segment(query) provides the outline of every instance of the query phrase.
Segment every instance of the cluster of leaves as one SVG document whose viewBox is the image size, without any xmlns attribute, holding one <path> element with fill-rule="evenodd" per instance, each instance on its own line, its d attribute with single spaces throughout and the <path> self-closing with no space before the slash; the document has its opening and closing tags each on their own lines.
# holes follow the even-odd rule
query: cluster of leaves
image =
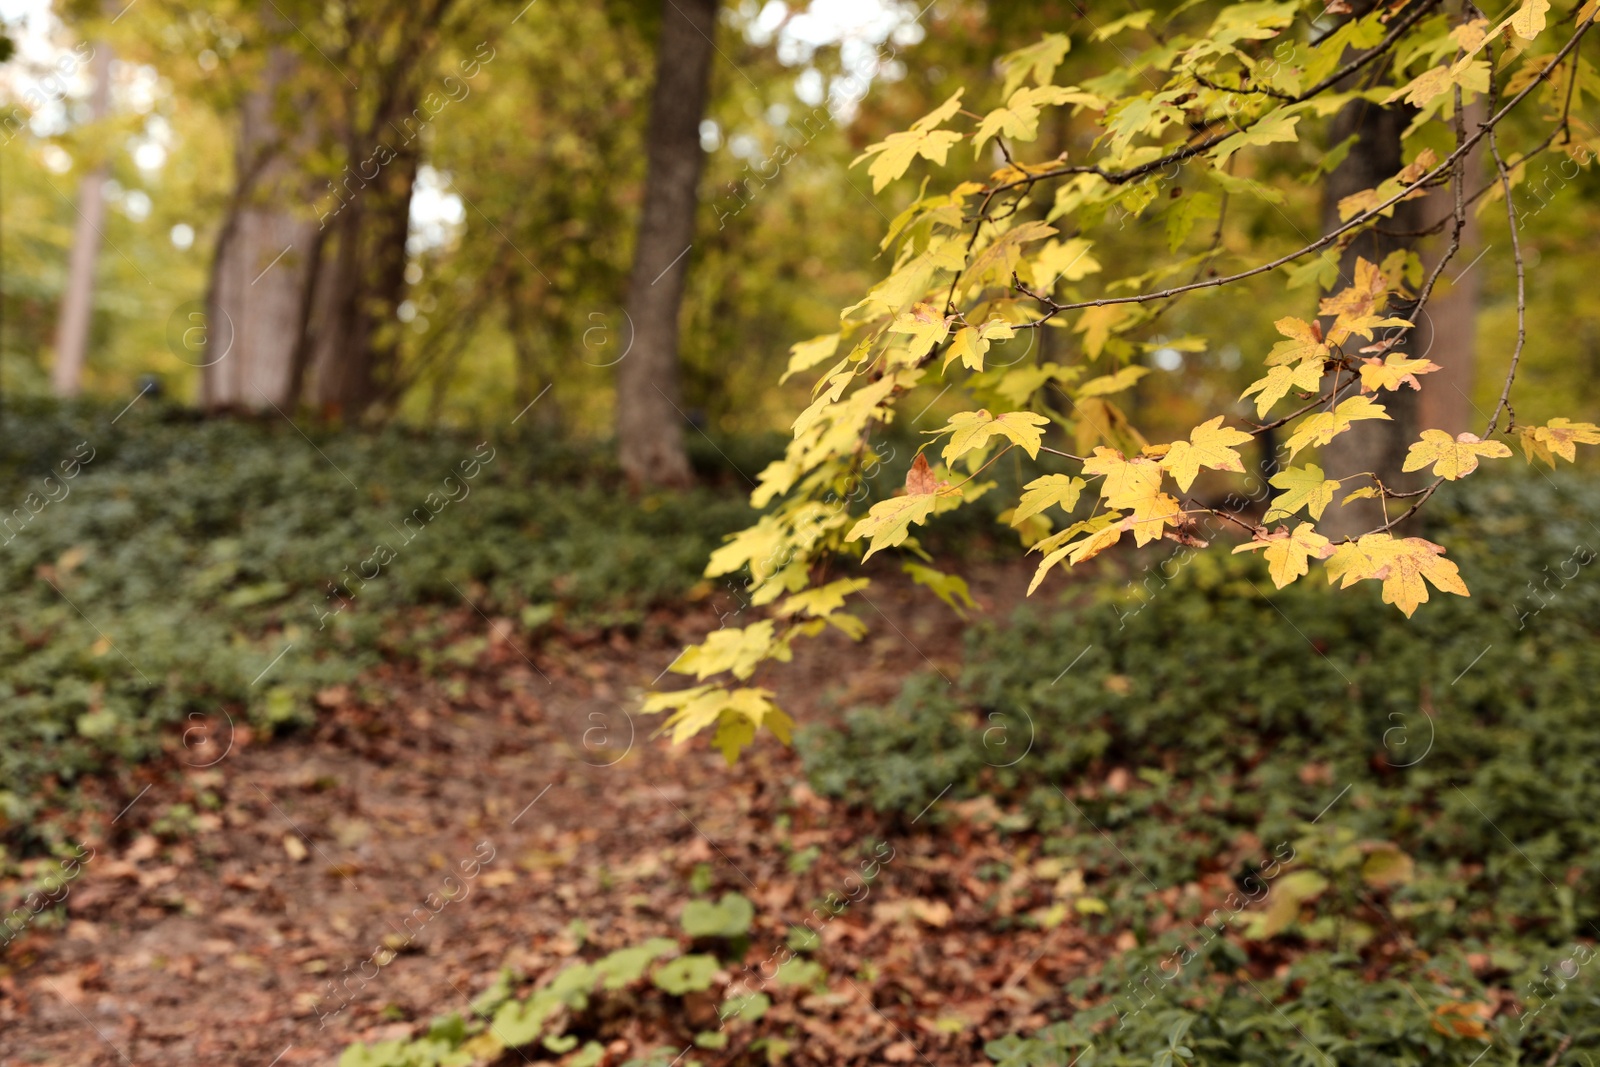
<svg viewBox="0 0 1600 1067">
<path fill-rule="evenodd" d="M 707 996 L 727 985 L 727 968 L 737 965 L 746 947 L 755 909 L 744 896 L 729 892 L 720 901 L 694 900 L 686 904 L 679 924 L 694 946 L 711 951 L 686 952 L 677 937 L 656 937 L 587 962 L 570 963 L 530 992 L 517 996 L 518 977 L 508 970 L 471 1004 L 472 1017 L 453 1014 L 439 1018 L 417 1039 L 352 1044 L 339 1059 L 339 1067 L 465 1067 L 498 1061 L 508 1051 L 539 1046 L 572 1067 L 592 1067 L 608 1061 L 604 1042 L 594 1039 L 619 1007 L 631 1016 L 647 1013 L 681 1019 L 687 1016 L 683 998 Z M 749 991 L 717 998 L 718 1028 L 692 1034 L 692 1047 L 711 1050 L 727 1048 L 731 1030 L 751 1027 L 765 1015 L 773 1002 L 767 993 Z M 668 1062 L 700 1065 L 685 1049 L 663 1048 L 644 1057 L 629 1060 L 623 1067 L 657 1067 Z M 772 1042 L 760 1038 L 750 1046 L 758 1051 Z M 648 998 L 662 1001 L 651 1009 L 640 1003 Z"/>
<path fill-rule="evenodd" d="M 108 757 L 137 761 L 172 743 L 189 715 L 227 713 L 268 729 L 310 717 L 315 691 L 350 679 L 382 657 L 412 659 L 430 656 L 428 627 L 398 609 L 464 610 L 464 595 L 487 614 L 519 618 L 528 631 L 639 625 L 650 608 L 684 599 L 697 583 L 699 564 L 720 532 L 737 527 L 750 514 L 734 495 L 713 488 L 630 503 L 614 470 L 595 451 L 499 440 L 466 495 L 424 524 L 411 516 L 477 448 L 478 439 L 448 434 L 327 437 L 313 447 L 286 424 L 160 422 L 152 406 L 108 425 L 115 411 L 64 416 L 49 409 L 6 412 L 5 515 L 12 523 L 0 536 L 0 591 L 10 609 L 0 633 L 0 812 L 12 826 L 26 821 L 36 789 L 98 769 Z M 64 484 L 55 468 L 85 441 L 95 457 Z M 258 685 L 252 682 L 290 643 L 295 646 Z M 379 543 L 394 553 L 371 581 Z"/>
<path fill-rule="evenodd" d="M 1172 982 L 1151 979 L 1168 954 L 1160 946 L 1136 950 L 1118 959 L 1097 977 L 1077 984 L 1076 994 L 1111 996 L 1137 986 L 1145 1001 L 1136 1012 L 1123 1003 L 1120 1017 L 1110 1001 L 1025 1037 L 1014 1035 L 989 1042 L 984 1050 L 997 1067 L 1054 1067 L 1073 1062 L 1089 1067 L 1174 1067 L 1185 1064 L 1223 1063 L 1264 1067 L 1290 1062 L 1360 1067 L 1442 1065 L 1449 1067 L 1547 1063 L 1569 1049 L 1592 1049 L 1600 1044 L 1600 1014 L 1587 976 L 1568 986 L 1559 996 L 1567 1041 L 1545 1030 L 1501 1034 L 1499 1044 L 1486 1047 L 1483 1014 L 1490 994 L 1463 965 L 1438 960 L 1415 976 L 1370 979 L 1348 957 L 1312 953 L 1293 962 L 1283 975 L 1240 981 L 1236 976 L 1246 961 L 1232 944 L 1220 940 L 1214 949 Z"/>
<path fill-rule="evenodd" d="M 703 684 L 650 698 L 678 740 L 711 728 L 730 759 L 764 726 L 786 738 L 791 724 L 768 690 L 748 683 L 763 661 L 790 659 L 794 640 L 834 625 L 858 633 L 844 606 L 865 583 L 831 575 L 825 560 L 899 547 L 920 552 L 912 529 L 993 491 L 984 474 L 1001 455 L 1055 456 L 1075 464 L 1028 481 L 1006 516 L 1041 559 L 1034 586 L 1059 564 L 1081 565 L 1129 536 L 1136 547 L 1165 539 L 1201 547 L 1197 517 L 1218 515 L 1242 528 L 1281 589 L 1324 560 L 1331 584 L 1380 583 L 1384 600 L 1409 616 L 1436 590 L 1467 597 L 1467 584 L 1436 542 L 1391 532 L 1440 487 L 1513 452 L 1494 432 L 1519 440 L 1530 462 L 1575 458 L 1575 443 L 1600 441 L 1600 427 L 1557 418 L 1540 427 L 1504 422 L 1521 341 L 1484 436 L 1428 430 L 1411 447 L 1406 470 L 1432 467 L 1433 482 L 1405 492 L 1369 470 L 1336 480 L 1304 457 L 1367 422 L 1392 420 L 1385 398 L 1439 367 L 1401 347 L 1460 242 L 1469 191 L 1465 159 L 1488 137 L 1508 196 L 1511 172 L 1558 139 L 1582 166 L 1594 129 L 1571 111 L 1575 88 L 1587 74 L 1575 50 L 1597 13 L 1588 3 L 1558 33 L 1545 0 L 1525 0 L 1501 23 L 1453 18 L 1429 2 L 1380 6 L 1330 25 L 1327 4 L 1291 2 L 1225 5 L 1212 17 L 1186 4 L 1154 30 L 1150 11 L 1099 29 L 1097 38 L 1147 31 L 1155 43 L 1111 72 L 1068 87 L 1054 84 L 1072 43 L 1059 33 L 1001 59 L 1003 106 L 982 114 L 964 110 L 964 91 L 864 152 L 876 191 L 899 179 L 919 159 L 943 166 L 967 143 L 999 168 L 930 196 L 926 186 L 892 222 L 881 248 L 894 259 L 891 274 L 842 314 L 839 331 L 795 346 L 787 375 L 825 365 L 783 457 L 764 469 L 751 504 L 771 510 L 710 557 L 708 576 L 746 575 L 751 604 L 772 606 L 776 615 L 689 650 L 674 668 Z M 1186 249 L 1200 219 L 1219 215 L 1226 198 L 1282 203 L 1280 189 L 1247 176 L 1263 159 L 1350 104 L 1405 101 L 1414 111 L 1400 171 L 1369 191 L 1344 199 L 1339 225 L 1291 252 L 1220 275 L 1221 230 L 1208 246 L 1085 289 L 1107 271 L 1091 235 L 1112 209 L 1139 216 L 1157 202 L 1157 176 L 1178 165 L 1214 188 L 1167 210 L 1172 252 Z M 1151 444 L 1110 397 L 1134 387 L 1145 369 L 1125 364 L 1153 349 L 1204 350 L 1205 337 L 1163 337 L 1154 327 L 1174 299 L 1282 270 L 1290 286 L 1324 289 L 1316 320 L 1284 316 L 1275 324 L 1284 339 L 1264 355 L 1266 375 L 1248 387 L 1260 424 L 1216 415 L 1173 442 Z M 900 494 L 855 511 L 863 474 L 880 462 L 872 435 L 895 420 L 907 397 L 939 374 L 966 406 L 931 434 L 944 440 L 936 467 L 921 457 Z M 1341 282 L 1339 252 L 1394 214 L 1395 205 L 1448 185 L 1456 191 L 1449 249 L 1427 270 L 1417 252 L 1401 249 L 1377 261 L 1357 258 Z M 1238 446 L 1282 426 L 1291 463 L 1272 483 L 1281 490 L 1262 523 L 1208 506 L 1190 494 L 1202 471 L 1244 473 Z M 1069 119 L 1090 115 L 1099 134 L 1092 162 L 1024 158 L 1048 108 Z M 1075 334 L 1076 360 L 989 365 L 990 347 L 1025 330 Z M 1383 501 L 1381 525 L 1332 539 L 1316 527 L 1338 494 Z M 1552 131 L 1507 167 L 1494 136 L 1506 116 L 1541 110 Z M 916 576 L 952 601 L 965 593 L 959 578 L 921 567 Z M 1461 109 L 1482 96 L 1495 106 L 1489 120 L 1468 131 Z M 1267 48 L 1294 41 L 1289 56 Z"/>
<path fill-rule="evenodd" d="M 1589 696 L 1600 677 L 1600 584 L 1585 567 L 1600 546 L 1600 485 L 1568 476 L 1554 481 L 1487 479 L 1439 499 L 1437 535 L 1482 577 L 1475 604 L 1457 601 L 1408 622 L 1375 608 L 1377 591 L 1357 597 L 1310 585 L 1272 593 L 1258 559 L 1208 555 L 1154 560 L 1130 576 L 1111 566 L 1063 612 L 1022 611 L 1011 625 L 974 628 L 964 674 L 954 690 L 933 674 L 911 679 L 894 705 L 852 712 L 841 729 L 806 728 L 797 742 L 817 790 L 913 819 L 936 797 L 993 797 L 1014 810 L 1005 825 L 1045 831 L 1044 848 L 1082 867 L 1113 922 L 1140 932 L 1168 911 L 1133 868 L 1165 888 L 1233 869 L 1240 840 L 1296 843 L 1296 871 L 1274 882 L 1264 907 L 1239 915 L 1238 932 L 1295 961 L 1289 981 L 1255 979 L 1262 991 L 1206 973 L 1171 988 L 1167 1008 L 1149 1008 L 1097 1042 L 1102 1062 L 1147 1062 L 1182 1018 L 1195 1028 L 1183 1045 L 1208 1062 L 1280 1062 L 1300 1038 L 1261 997 L 1280 1005 L 1337 1062 L 1471 1062 L 1482 1042 L 1445 1041 L 1431 1024 L 1441 1003 L 1487 1005 L 1514 996 L 1530 1012 L 1553 994 L 1542 988 L 1567 946 L 1599 928 L 1600 844 L 1588 815 L 1600 793 L 1573 753 L 1600 742 Z M 1600 1042 L 1589 976 L 1561 992 L 1560 1028 L 1541 1012 L 1538 1049 L 1557 1028 Z M 1000 1062 L 1047 1063 L 1044 1043 L 993 1048 Z M 1144 955 L 1115 962 L 1099 981 L 1106 996 L 1122 987 Z M 1220 940 L 1211 967 L 1225 977 L 1242 965 L 1237 943 Z M 1494 1032 L 1515 1047 L 1523 1032 L 1503 1017 Z M 1490 959 L 1474 978 L 1459 961 L 1471 952 Z M 1234 1046 L 1262 1042 L 1246 1056 Z"/>
</svg>

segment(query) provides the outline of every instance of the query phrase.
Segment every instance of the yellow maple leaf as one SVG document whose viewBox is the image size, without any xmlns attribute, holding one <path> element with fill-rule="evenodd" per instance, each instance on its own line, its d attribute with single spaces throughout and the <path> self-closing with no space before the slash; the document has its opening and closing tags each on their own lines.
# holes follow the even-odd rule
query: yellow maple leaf
<svg viewBox="0 0 1600 1067">
<path fill-rule="evenodd" d="M 1055 504 L 1068 513 L 1076 506 L 1082 490 L 1086 484 L 1083 479 L 1062 474 L 1049 474 L 1028 482 L 1009 523 L 1015 528 L 1033 516 L 1040 514 Z"/>
<path fill-rule="evenodd" d="M 1162 468 L 1157 461 L 1142 457 L 1130 459 L 1118 451 L 1104 447 L 1096 447 L 1092 456 L 1083 464 L 1083 473 L 1090 475 L 1103 475 L 1105 479 L 1101 487 L 1101 496 L 1109 508 L 1134 508 L 1157 495 L 1161 486 Z"/>
<path fill-rule="evenodd" d="M 1319 519 L 1331 502 L 1340 482 L 1325 478 L 1323 469 L 1313 463 L 1301 468 L 1289 468 L 1277 473 L 1269 480 L 1269 484 L 1285 491 L 1273 500 L 1263 520 L 1268 523 L 1289 517 L 1305 506 L 1313 519 Z"/>
<path fill-rule="evenodd" d="M 1340 403 L 1332 412 L 1319 412 L 1304 419 L 1286 443 L 1292 457 L 1305 447 L 1327 444 L 1337 435 L 1349 429 L 1355 421 L 1390 418 L 1385 409 L 1364 396 L 1353 396 Z"/>
<path fill-rule="evenodd" d="M 1411 445 L 1402 470 L 1409 472 L 1433 464 L 1433 474 L 1448 480 L 1456 480 L 1469 474 L 1478 468 L 1479 457 L 1492 458 L 1506 458 L 1512 455 L 1511 450 L 1503 443 L 1496 441 L 1483 441 L 1472 433 L 1464 432 L 1453 438 L 1445 430 L 1429 429 L 1422 432 L 1420 441 Z"/>
<path fill-rule="evenodd" d="M 1388 281 L 1379 266 L 1362 257 L 1358 259 L 1354 273 L 1354 282 L 1344 289 L 1323 299 L 1320 304 L 1319 314 L 1326 316 L 1365 316 L 1381 309 L 1387 295 Z"/>
<path fill-rule="evenodd" d="M 1189 441 L 1174 441 L 1160 465 L 1169 472 L 1180 489 L 1187 492 L 1202 466 L 1215 470 L 1243 473 L 1243 468 L 1239 454 L 1232 446 L 1249 442 L 1252 435 L 1239 430 L 1223 426 L 1224 416 L 1217 416 L 1192 430 Z"/>
<path fill-rule="evenodd" d="M 1328 559 L 1327 568 L 1330 584 L 1338 580 L 1342 589 L 1360 580 L 1373 579 L 1383 582 L 1382 602 L 1394 604 L 1409 618 L 1420 604 L 1428 601 L 1429 595 L 1424 579 L 1441 591 L 1463 596 L 1470 596 L 1455 564 L 1443 558 L 1444 547 L 1418 537 L 1396 539 L 1386 532 L 1364 535 L 1357 541 L 1340 544 Z"/>
<path fill-rule="evenodd" d="M 1036 413 L 1019 411 L 994 416 L 986 409 L 955 414 L 943 429 L 931 432 L 936 435 L 949 432 L 953 435 L 941 454 L 947 466 L 956 459 L 985 445 L 992 436 L 1003 436 L 1025 450 L 1031 458 L 1036 458 L 1042 439 L 1041 428 L 1048 425 L 1049 419 Z"/>
<path fill-rule="evenodd" d="M 868 535 L 871 539 L 864 560 L 881 549 L 901 544 L 909 534 L 909 526 L 914 523 L 925 523 L 933 513 L 943 492 L 896 497 L 876 503 L 869 510 L 868 514 L 858 521 L 844 539 L 849 543 Z"/>
<path fill-rule="evenodd" d="M 1241 399 L 1257 393 L 1255 401 L 1259 418 L 1264 418 L 1267 412 L 1293 388 L 1306 392 L 1314 392 L 1320 383 L 1322 372 L 1322 362 L 1320 358 L 1306 361 L 1297 367 L 1282 365 L 1272 367 L 1266 376 L 1251 384 L 1241 395 Z"/>
<path fill-rule="evenodd" d="M 911 334 L 910 355 L 914 359 L 926 353 L 935 345 L 942 342 L 949 334 L 952 319 L 942 314 L 930 304 L 916 303 L 909 311 L 898 317 L 890 327 L 889 332 Z"/>
<path fill-rule="evenodd" d="M 1264 549 L 1270 576 L 1276 587 L 1282 589 L 1299 577 L 1308 573 L 1308 561 L 1312 558 L 1325 559 L 1334 553 L 1330 541 L 1316 531 L 1310 523 L 1300 523 L 1292 533 L 1283 526 L 1270 535 L 1258 535 L 1251 542 L 1235 547 L 1234 553 Z"/>
<path fill-rule="evenodd" d="M 1558 456 L 1570 462 L 1576 462 L 1576 444 L 1600 444 L 1600 427 L 1588 422 L 1575 423 L 1563 417 L 1552 418 L 1546 426 L 1520 427 L 1519 431 L 1525 452 L 1530 460 L 1537 457 L 1554 466 L 1554 457 Z"/>
<path fill-rule="evenodd" d="M 1170 495 L 1158 492 L 1138 502 L 1134 508 L 1130 527 L 1137 546 L 1142 546 L 1152 541 L 1160 539 L 1168 525 L 1176 525 L 1181 522 L 1183 513 L 1178 501 Z"/>
<path fill-rule="evenodd" d="M 1414 390 L 1420 390 L 1420 385 L 1415 376 L 1441 370 L 1440 366 L 1425 358 L 1411 359 L 1400 353 L 1391 353 L 1384 358 L 1372 357 L 1363 360 L 1360 370 L 1362 392 L 1373 392 L 1379 389 L 1397 390 L 1403 385 L 1408 385 Z"/>
<path fill-rule="evenodd" d="M 1275 327 L 1287 340 L 1278 342 L 1264 360 L 1268 366 L 1302 362 L 1314 359 L 1322 361 L 1328 357 L 1329 350 L 1323 339 L 1319 324 L 1306 322 L 1294 317 L 1283 317 L 1274 323 Z"/>
</svg>

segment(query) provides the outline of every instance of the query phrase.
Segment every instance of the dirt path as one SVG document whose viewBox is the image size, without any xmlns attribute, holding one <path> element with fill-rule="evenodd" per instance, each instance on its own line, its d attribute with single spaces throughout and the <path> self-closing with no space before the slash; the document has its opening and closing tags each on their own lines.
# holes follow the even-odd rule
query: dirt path
<svg viewBox="0 0 1600 1067">
<path fill-rule="evenodd" d="M 715 894 L 737 890 L 757 905 L 752 959 L 763 959 L 855 865 L 859 848 L 888 839 L 896 853 L 870 896 L 827 927 L 822 951 L 830 992 L 780 995 L 762 1030 L 793 1035 L 789 1063 L 980 1062 L 982 1039 L 1046 1021 L 1040 1011 L 1090 956 L 1072 930 L 994 932 L 996 884 L 971 877 L 977 864 L 1006 859 L 1018 847 L 970 824 L 898 828 L 818 799 L 806 786 L 795 755 L 765 739 L 732 771 L 704 744 L 674 748 L 648 737 L 655 724 L 619 709 L 676 654 L 671 640 L 584 646 L 502 640 L 490 628 L 490 647 L 474 668 L 444 679 L 390 667 L 353 692 L 328 690 L 316 732 L 286 741 L 251 744 L 244 734 L 215 766 L 199 767 L 221 748 L 194 745 L 114 823 L 99 817 L 93 855 L 71 886 L 66 927 L 28 929 L 0 958 L 0 1060 L 8 1064 L 331 1065 L 349 1041 L 413 1035 L 435 1015 L 463 1011 L 503 966 L 534 977 L 576 958 L 675 933 L 696 865 L 708 865 Z M 959 668 L 960 628 L 928 595 L 891 580 L 873 590 L 873 634 L 860 645 L 827 638 L 808 646 L 776 682 L 799 717 L 813 720 L 830 708 L 888 700 L 908 673 L 932 665 L 952 678 Z M 671 1039 L 636 1023 L 610 1044 L 612 1065 Z M 973 583 L 979 599 L 1004 611 L 1017 594 L 1018 575 L 998 573 Z M 468 893 L 435 910 L 448 877 L 477 864 Z M 193 809 L 188 833 L 163 833 L 177 803 Z M 731 1054 L 700 1054 L 707 1063 L 732 1062 Z"/>
</svg>

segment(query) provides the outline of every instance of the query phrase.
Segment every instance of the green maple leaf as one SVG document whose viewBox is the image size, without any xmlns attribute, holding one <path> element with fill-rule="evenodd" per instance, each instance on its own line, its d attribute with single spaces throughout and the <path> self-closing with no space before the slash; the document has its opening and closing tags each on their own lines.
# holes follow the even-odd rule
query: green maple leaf
<svg viewBox="0 0 1600 1067">
<path fill-rule="evenodd" d="M 1063 511 L 1071 513 L 1087 483 L 1082 478 L 1059 474 L 1051 474 L 1034 479 L 1027 484 L 1011 519 L 1011 526 L 1018 527 L 1029 518 L 1043 512 L 1052 506 L 1059 505 Z"/>
<path fill-rule="evenodd" d="M 1295 127 L 1301 117 L 1297 114 L 1286 114 L 1283 108 L 1264 117 L 1248 128 L 1227 138 L 1217 145 L 1211 154 L 1219 167 L 1223 166 L 1234 153 L 1246 147 L 1268 145 L 1273 143 L 1292 142 L 1298 139 Z"/>
<path fill-rule="evenodd" d="M 1340 482 L 1325 479 L 1323 470 L 1314 464 L 1299 468 L 1289 468 L 1276 474 L 1269 480 L 1269 484 L 1285 491 L 1273 500 L 1263 520 L 1269 523 L 1290 517 L 1302 508 L 1306 508 L 1313 519 L 1319 519 L 1331 502 Z"/>
</svg>

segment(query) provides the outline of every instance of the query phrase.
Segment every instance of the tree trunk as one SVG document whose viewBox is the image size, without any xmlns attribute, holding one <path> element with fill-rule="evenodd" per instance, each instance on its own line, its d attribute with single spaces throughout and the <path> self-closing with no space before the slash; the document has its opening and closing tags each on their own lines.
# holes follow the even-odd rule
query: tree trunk
<svg viewBox="0 0 1600 1067">
<path fill-rule="evenodd" d="M 1442 275 L 1419 324 L 1421 339 L 1420 352 L 1442 368 L 1422 379 L 1423 389 L 1418 399 L 1419 429 L 1439 428 L 1453 435 L 1468 431 L 1481 433 L 1488 416 L 1476 410 L 1471 399 L 1476 367 L 1476 320 L 1481 297 L 1482 274 L 1478 260 L 1483 251 L 1480 221 L 1473 205 L 1468 206 L 1459 250 Z M 1454 195 L 1450 185 L 1433 190 L 1421 203 L 1429 221 L 1454 214 Z M 1468 194 L 1479 184 L 1486 141 L 1480 141 L 1467 155 L 1464 167 Z M 1471 130 L 1487 118 L 1487 102 L 1481 97 L 1463 109 L 1467 130 Z M 1447 248 L 1452 222 L 1425 259 L 1430 271 Z"/>
<path fill-rule="evenodd" d="M 94 278 L 105 211 L 104 185 L 108 178 L 107 166 L 102 162 L 83 178 L 80 187 L 74 238 L 58 326 L 52 384 L 57 396 L 68 398 L 76 396 L 80 389 L 92 322 Z M 95 47 L 91 75 L 93 85 L 90 102 L 91 121 L 102 121 L 108 113 L 111 50 L 103 41 Z"/>
<path fill-rule="evenodd" d="M 647 180 L 626 304 L 632 330 L 631 347 L 617 369 L 617 431 L 620 465 L 635 484 L 683 485 L 691 479 L 683 441 L 678 354 L 679 319 L 697 208 L 697 187 L 704 161 L 698 132 L 707 101 L 717 0 L 669 0 L 664 4 L 657 68 L 647 140 Z"/>
<path fill-rule="evenodd" d="M 293 81 L 297 60 L 292 52 L 277 46 L 268 54 L 264 84 L 243 101 L 237 158 L 239 186 L 219 237 L 211 274 L 204 349 L 190 351 L 192 361 L 203 367 L 201 401 L 206 409 L 291 410 L 298 398 L 298 358 L 302 358 L 308 296 L 322 245 L 317 222 L 283 205 L 312 202 L 301 169 L 287 154 L 279 115 L 281 89 Z M 296 133 L 296 141 L 309 136 L 309 122 Z"/>
<path fill-rule="evenodd" d="M 1403 166 L 1401 135 L 1412 118 L 1406 107 L 1387 108 L 1359 99 L 1346 105 L 1330 124 L 1329 144 L 1335 146 L 1354 134 L 1359 140 L 1325 181 L 1322 217 L 1323 233 L 1340 225 L 1338 202 L 1345 197 L 1372 188 L 1395 175 Z M 1340 479 L 1363 473 L 1375 473 L 1389 489 L 1406 489 L 1415 478 L 1401 471 L 1409 446 L 1418 433 L 1417 393 L 1407 388 L 1381 394 L 1390 421 L 1363 421 L 1322 449 L 1321 462 L 1328 478 Z M 1411 246 L 1413 239 L 1372 229 L 1363 232 L 1343 250 L 1335 291 L 1351 284 L 1358 258 L 1380 263 L 1394 250 Z M 1322 519 L 1323 533 L 1336 538 L 1356 535 L 1383 525 L 1386 514 L 1381 500 L 1364 499 L 1330 508 Z M 1419 229 L 1424 221 L 1420 198 L 1397 204 L 1392 218 L 1383 221 L 1382 230 L 1402 234 Z M 1391 352 L 1419 353 L 1427 342 L 1413 329 Z M 1391 304 L 1388 314 L 1409 318 L 1410 306 Z M 1369 484 L 1366 480 L 1352 479 L 1346 490 Z M 1350 343 L 1358 348 L 1368 342 L 1353 337 Z M 1347 372 L 1340 379 L 1347 388 L 1350 380 Z"/>
</svg>

